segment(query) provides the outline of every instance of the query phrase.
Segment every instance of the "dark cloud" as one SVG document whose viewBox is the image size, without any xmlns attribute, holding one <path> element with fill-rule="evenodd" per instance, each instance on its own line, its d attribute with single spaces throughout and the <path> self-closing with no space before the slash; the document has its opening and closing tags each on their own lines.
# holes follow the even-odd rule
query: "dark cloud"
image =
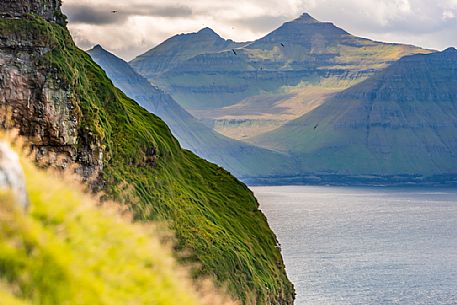
<svg viewBox="0 0 457 305">
<path fill-rule="evenodd" d="M 146 5 L 141 5 L 129 8 L 123 7 L 115 7 L 91 5 L 78 5 L 74 4 L 64 6 L 64 12 L 68 17 L 70 22 L 75 23 L 80 23 L 96 25 L 117 24 L 125 23 L 129 17 L 136 16 L 140 16 L 161 17 L 170 18 L 187 17 L 192 16 L 192 9 L 186 6 L 168 6 Z"/>
</svg>

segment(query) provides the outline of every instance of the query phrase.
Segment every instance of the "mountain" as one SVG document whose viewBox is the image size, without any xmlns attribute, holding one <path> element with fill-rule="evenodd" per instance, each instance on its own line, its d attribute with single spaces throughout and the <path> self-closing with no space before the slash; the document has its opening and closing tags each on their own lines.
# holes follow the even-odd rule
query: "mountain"
<svg viewBox="0 0 457 305">
<path fill-rule="evenodd" d="M 179 65 L 183 62 L 200 54 L 213 53 L 240 47 L 247 43 L 237 43 L 231 40 L 226 40 L 222 38 L 210 28 L 206 27 L 195 33 L 177 35 L 170 38 L 155 48 L 134 59 L 131 64 L 136 70 L 149 79 L 154 79 L 163 72 Z"/>
<path fill-rule="evenodd" d="M 286 155 L 253 146 L 222 136 L 197 120 L 180 106 L 172 97 L 150 83 L 131 68 L 126 62 L 105 50 L 101 46 L 97 46 L 88 52 L 96 63 L 100 65 L 106 72 L 109 78 L 113 81 L 114 85 L 121 89 L 126 95 L 138 102 L 142 107 L 164 120 L 184 148 L 189 149 L 199 156 L 225 168 L 238 177 L 243 178 L 276 174 L 281 171 L 291 171 L 293 167 Z"/>
<path fill-rule="evenodd" d="M 301 161 L 301 170 L 305 175 L 330 175 L 359 177 L 364 175 L 366 179 L 378 180 L 412 182 L 453 182 L 457 176 L 457 50 L 452 48 L 442 52 L 426 55 L 407 56 L 367 80 L 344 91 L 331 98 L 315 110 L 273 132 L 261 136 L 253 140 L 259 145 L 289 152 Z"/>
<path fill-rule="evenodd" d="M 181 260 L 202 267 L 195 270 L 195 276 L 203 275 L 213 278 L 243 304 L 293 304 L 293 285 L 288 281 L 277 241 L 250 190 L 225 170 L 198 157 L 192 153 L 182 149 L 164 122 L 144 109 L 114 86 L 103 70 L 83 51 L 76 47 L 66 27 L 65 19 L 61 13 L 59 0 L 17 0 L 0 2 L 0 76 L 1 126 L 14 127 L 31 142 L 37 162 L 60 169 L 74 168 L 94 191 L 102 191 L 104 200 L 113 199 L 126 206 L 138 221 L 158 220 L 168 224 L 176 235 L 176 249 Z M 20 247 L 21 251 L 31 254 L 32 244 L 13 243 L 8 245 Z M 39 264 L 46 264 L 54 258 L 53 253 L 46 252 Z M 71 256 L 58 261 L 59 266 L 71 262 Z M 116 229 L 107 224 L 105 230 L 116 236 Z M 58 218 L 75 217 L 56 211 Z M 64 227 L 58 227 L 58 233 L 67 237 Z M 20 273 L 25 262 L 21 261 L 16 271 Z M 88 254 L 86 261 L 98 266 Z M 50 304 L 59 304 L 58 300 L 45 300 Z M 41 244 L 50 241 L 46 238 L 36 242 Z M 90 279 L 83 277 L 84 283 L 90 284 Z M 125 282 L 132 278 L 126 272 Z M 98 291 L 101 287 L 95 286 L 92 291 Z M 27 286 L 28 293 L 35 287 Z M 43 276 L 34 272 L 33 277 Z M 47 290 L 56 288 L 45 285 Z M 39 232 L 28 232 L 31 236 Z M 125 260 L 118 260 L 121 266 Z"/>
<path fill-rule="evenodd" d="M 321 103 L 327 95 L 343 90 L 365 79 L 395 61 L 406 55 L 431 52 L 413 46 L 398 44 L 383 43 L 356 37 L 330 23 L 317 21 L 308 14 L 304 14 L 298 18 L 283 25 L 267 35 L 249 44 L 230 50 L 201 53 L 163 71 L 152 79 L 148 76 L 155 71 L 153 67 L 145 69 L 146 65 L 139 66 L 136 59 L 130 64 L 141 74 L 172 95 L 174 99 L 197 118 L 212 121 L 216 129 L 223 134 L 244 140 L 279 127 L 291 120 L 298 118 Z M 173 45 L 164 41 L 161 47 L 165 45 L 182 50 L 187 48 L 186 44 Z M 155 53 L 154 49 L 148 54 Z"/>
</svg>

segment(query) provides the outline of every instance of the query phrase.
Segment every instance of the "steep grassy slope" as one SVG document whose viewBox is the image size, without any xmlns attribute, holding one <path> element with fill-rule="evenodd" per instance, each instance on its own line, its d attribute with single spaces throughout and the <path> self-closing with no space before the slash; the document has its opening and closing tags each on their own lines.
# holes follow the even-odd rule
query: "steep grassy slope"
<svg viewBox="0 0 457 305">
<path fill-rule="evenodd" d="M 303 173 L 330 173 L 346 175 L 377 175 L 381 176 L 402 175 L 425 176 L 457 174 L 457 50 L 449 49 L 443 52 L 426 55 L 407 56 L 371 78 L 338 94 L 310 113 L 269 134 L 263 135 L 255 140 L 259 145 L 290 152 L 301 160 Z"/>
<path fill-rule="evenodd" d="M 27 46 L 22 52 L 31 52 L 35 61 L 36 69 L 50 71 L 60 87 L 68 88 L 73 105 L 80 113 L 78 140 L 81 146 L 87 136 L 95 137 L 101 140 L 103 152 L 102 186 L 109 196 L 129 205 L 137 220 L 168 220 L 178 239 L 178 248 L 191 250 L 187 260 L 201 263 L 202 269 L 197 273 L 214 276 L 219 283 L 227 283 L 231 293 L 246 304 L 292 304 L 293 288 L 287 279 L 275 236 L 271 231 L 264 216 L 259 210 L 256 200 L 248 188 L 221 168 L 199 158 L 190 152 L 182 150 L 164 123 L 158 118 L 148 112 L 113 86 L 103 70 L 93 62 L 90 56 L 76 47 L 66 28 L 37 17 L 30 17 L 19 19 L 0 19 L 0 37 L 18 41 L 17 47 Z M 47 51 L 32 53 L 36 44 L 44 46 Z"/>
<path fill-rule="evenodd" d="M 248 138 L 265 130 L 276 128 L 285 123 L 268 117 L 272 106 L 261 102 L 264 98 L 282 97 L 292 94 L 292 97 L 302 96 L 305 106 L 308 95 L 316 92 L 316 88 L 331 89 L 335 92 L 343 90 L 365 79 L 405 55 L 430 52 L 413 46 L 377 42 L 356 37 L 330 23 L 318 21 L 305 14 L 295 20 L 286 23 L 269 34 L 243 47 L 239 47 L 234 52 L 230 50 L 200 53 L 176 66 L 160 73 L 157 83 L 173 96 L 177 102 L 199 119 L 216 120 L 218 125 L 225 124 L 225 128 L 217 128 L 226 135 L 238 134 L 237 127 L 244 124 L 243 130 Z M 287 114 L 293 120 L 303 115 L 307 107 L 281 107 L 281 104 L 294 103 L 293 99 L 286 99 L 274 105 L 276 113 L 282 115 Z M 257 110 L 253 115 L 238 116 L 233 112 L 220 116 L 220 110 L 230 106 L 245 108 L 247 103 Z M 139 72 L 146 76 L 154 70 L 140 69 Z M 180 44 L 169 48 L 186 49 L 186 44 Z M 131 64 L 138 69 L 136 61 Z M 295 117 L 289 114 L 295 111 Z"/>
<path fill-rule="evenodd" d="M 199 156 L 223 167 L 239 178 L 257 176 L 266 176 L 283 171 L 292 172 L 292 166 L 286 155 L 256 147 L 224 137 L 197 120 L 179 105 L 172 97 L 156 87 L 151 85 L 148 81 L 134 71 L 126 62 L 105 50 L 100 45 L 88 52 L 97 64 L 103 68 L 116 87 L 120 88 L 125 94 L 139 103 L 142 107 L 163 119 L 183 147 L 190 150 Z"/>
<path fill-rule="evenodd" d="M 46 305 L 76 304 L 91 305 L 159 304 L 163 305 L 182 304 L 194 305 L 203 304 L 213 305 L 223 303 L 223 299 L 215 295 L 200 295 L 191 283 L 190 278 L 177 265 L 172 256 L 171 250 L 163 246 L 159 240 L 161 233 L 152 226 L 134 225 L 113 206 L 97 207 L 97 201 L 82 193 L 79 186 L 68 181 L 62 181 L 61 177 L 39 172 L 28 162 L 24 161 L 28 192 L 30 196 L 30 206 L 26 214 L 15 205 L 13 198 L 4 193 L 0 193 L 0 304 L 5 305 L 27 304 Z M 202 300 L 209 296 L 208 303 Z"/>
</svg>

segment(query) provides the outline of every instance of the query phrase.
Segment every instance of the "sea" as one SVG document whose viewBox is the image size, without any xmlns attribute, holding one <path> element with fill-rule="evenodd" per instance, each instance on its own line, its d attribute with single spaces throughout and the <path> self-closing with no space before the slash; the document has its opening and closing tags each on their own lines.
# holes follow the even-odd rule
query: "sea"
<svg viewBox="0 0 457 305">
<path fill-rule="evenodd" d="M 280 243 L 288 274 L 296 289 L 296 305 L 366 305 L 370 304 L 435 305 L 457 305 L 457 189 L 417 188 L 368 188 L 284 186 L 280 187 L 253 187 L 252 189 L 259 201 L 261 209 L 265 214 Z"/>
</svg>

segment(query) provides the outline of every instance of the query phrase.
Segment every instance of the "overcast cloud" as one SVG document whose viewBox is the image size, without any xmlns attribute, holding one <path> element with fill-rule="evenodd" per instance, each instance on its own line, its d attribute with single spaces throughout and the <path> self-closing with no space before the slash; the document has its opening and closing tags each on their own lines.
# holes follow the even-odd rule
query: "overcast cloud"
<svg viewBox="0 0 457 305">
<path fill-rule="evenodd" d="M 273 30 L 286 21 L 291 20 L 306 12 L 321 21 L 330 21 L 356 35 L 382 41 L 409 43 L 428 48 L 441 49 L 457 45 L 457 0 L 241 0 L 235 1 L 215 0 L 80 0 L 64 0 L 64 11 L 69 17 L 69 26 L 78 45 L 82 48 L 87 49 L 98 43 L 114 53 L 128 60 L 146 51 L 171 36 L 180 33 L 194 32 L 204 27 L 211 27 L 222 36 L 237 41 L 246 41 L 258 38 Z"/>
</svg>

